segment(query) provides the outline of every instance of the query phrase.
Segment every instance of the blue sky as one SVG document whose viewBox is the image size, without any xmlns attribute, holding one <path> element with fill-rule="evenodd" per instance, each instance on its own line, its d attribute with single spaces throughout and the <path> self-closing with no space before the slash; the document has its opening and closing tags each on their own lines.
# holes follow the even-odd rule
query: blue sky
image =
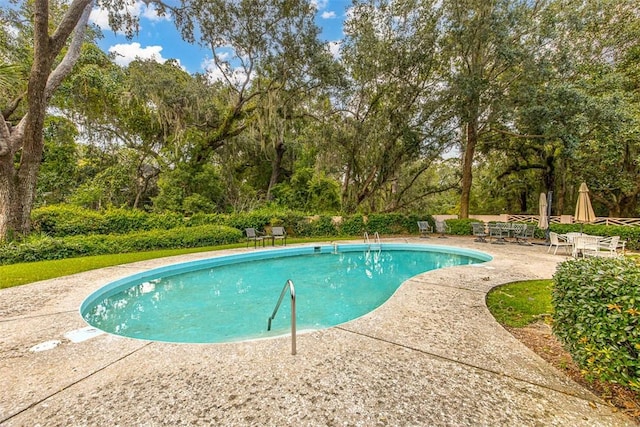
<svg viewBox="0 0 640 427">
<path fill-rule="evenodd" d="M 90 18 L 92 23 L 102 28 L 104 38 L 97 43 L 105 52 L 113 52 L 117 54 L 116 62 L 124 66 L 136 58 L 154 58 L 160 62 L 170 59 L 178 59 L 181 65 L 190 73 L 199 72 L 205 72 L 205 64 L 212 56 L 211 50 L 185 43 L 176 29 L 170 17 L 158 17 L 153 8 L 149 8 L 140 1 L 136 1 L 130 8 L 132 12 L 140 17 L 140 30 L 138 35 L 128 41 L 123 34 L 116 34 L 107 26 L 107 14 L 98 9 L 94 9 Z M 314 0 L 317 7 L 316 23 L 322 30 L 321 38 L 331 43 L 343 39 L 342 25 L 347 10 L 351 5 L 351 0 Z"/>
</svg>

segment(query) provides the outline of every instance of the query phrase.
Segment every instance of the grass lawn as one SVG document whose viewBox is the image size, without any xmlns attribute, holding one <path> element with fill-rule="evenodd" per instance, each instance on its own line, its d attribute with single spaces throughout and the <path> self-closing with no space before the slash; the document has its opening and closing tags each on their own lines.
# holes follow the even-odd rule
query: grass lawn
<svg viewBox="0 0 640 427">
<path fill-rule="evenodd" d="M 516 282 L 497 287 L 491 290 L 487 296 L 487 304 L 492 314 L 501 324 L 511 327 L 522 327 L 541 319 L 550 317 L 553 312 L 551 302 L 552 280 L 534 280 L 530 281 Z"/>
</svg>

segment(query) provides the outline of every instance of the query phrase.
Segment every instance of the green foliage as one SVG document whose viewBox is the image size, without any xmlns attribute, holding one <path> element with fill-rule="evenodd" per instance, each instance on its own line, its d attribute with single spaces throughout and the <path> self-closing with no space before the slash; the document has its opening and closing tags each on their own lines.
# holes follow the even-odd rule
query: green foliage
<svg viewBox="0 0 640 427">
<path fill-rule="evenodd" d="M 573 358 L 583 370 L 587 378 L 603 380 L 618 383 L 640 393 L 640 286 L 640 268 L 633 260 L 617 259 L 590 258 L 588 259 L 567 261 L 560 264 L 554 276 L 554 288 L 552 299 L 555 312 L 553 329 L 556 335 L 565 343 Z"/>
<path fill-rule="evenodd" d="M 400 234 L 417 233 L 417 221 L 424 220 L 429 221 L 433 226 L 434 220 L 430 215 L 422 216 L 398 214 L 399 213 L 391 213 L 387 214 L 372 214 L 367 217 L 366 230 L 370 233 L 378 232 L 380 235 L 385 234 Z"/>
<path fill-rule="evenodd" d="M 320 175 L 315 175 L 309 183 L 309 200 L 307 210 L 318 212 L 336 212 L 340 210 L 340 187 L 338 183 L 322 174 Z"/>
<path fill-rule="evenodd" d="M 450 219 L 446 221 L 447 225 L 451 228 L 450 234 L 455 235 L 473 235 L 472 223 L 479 221 L 472 219 Z"/>
<path fill-rule="evenodd" d="M 42 233 L 52 237 L 61 237 L 75 235 L 104 234 L 122 234 L 139 230 L 168 229 L 185 225 L 183 216 L 175 213 L 149 214 L 139 210 L 123 209 L 112 208 L 102 212 L 83 208 L 73 205 L 50 205 L 33 210 L 31 216 L 33 228 L 36 233 Z"/>
<path fill-rule="evenodd" d="M 209 212 L 220 210 L 222 197 L 224 190 L 217 168 L 210 165 L 203 165 L 199 167 L 182 164 L 180 166 L 161 175 L 158 184 L 160 193 L 153 199 L 155 211 L 173 211 L 189 215 L 199 212 Z"/>
<path fill-rule="evenodd" d="M 358 214 L 354 215 L 343 217 L 341 222 L 339 226 L 340 230 L 340 234 L 344 236 L 359 236 L 363 234 L 366 229 L 363 215 Z"/>
<path fill-rule="evenodd" d="M 33 210 L 31 215 L 32 225 L 35 232 L 43 233 L 49 236 L 56 237 L 64 236 L 92 234 L 105 232 L 103 217 L 101 213 L 72 205 L 49 205 Z"/>
<path fill-rule="evenodd" d="M 114 233 L 117 234 L 123 234 L 141 230 L 146 230 L 159 227 L 151 227 L 147 220 L 149 215 L 140 210 L 122 209 L 109 209 L 102 215 L 103 227 L 103 233 L 108 234 Z"/>
<path fill-rule="evenodd" d="M 553 314 L 553 307 L 551 303 L 552 284 L 552 280 L 535 280 L 531 281 L 516 282 L 497 287 L 491 290 L 487 295 L 487 305 L 492 314 L 500 324 L 512 327 L 523 327 L 541 318 L 546 319 Z"/>
<path fill-rule="evenodd" d="M 60 117 L 50 116 L 45 119 L 44 138 L 45 143 L 42 162 L 39 173 L 36 193 L 37 199 L 36 204 L 53 204 L 63 202 L 77 184 L 77 178 L 76 174 L 77 164 L 76 160 L 77 154 L 75 139 L 78 133 L 75 124 L 68 120 Z"/>
<path fill-rule="evenodd" d="M 132 252 L 171 248 L 190 248 L 240 242 L 242 234 L 239 230 L 224 226 L 204 225 L 203 226 L 174 228 L 170 230 L 155 230 L 125 234 L 74 236 L 57 238 L 49 237 L 33 237 L 22 243 L 8 243 L 0 246 L 0 264 L 7 264 L 69 258 L 81 256 Z"/>
</svg>

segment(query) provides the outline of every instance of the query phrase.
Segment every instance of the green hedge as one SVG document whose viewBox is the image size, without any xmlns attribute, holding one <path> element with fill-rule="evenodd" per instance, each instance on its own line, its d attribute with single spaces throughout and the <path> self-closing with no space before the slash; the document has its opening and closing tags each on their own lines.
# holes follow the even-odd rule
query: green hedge
<svg viewBox="0 0 640 427">
<path fill-rule="evenodd" d="M 32 227 L 35 233 L 41 233 L 53 237 L 61 237 L 78 235 L 101 234 L 124 234 L 136 231 L 143 231 L 157 229 L 168 229 L 188 225 L 180 214 L 173 213 L 151 214 L 138 210 L 113 208 L 103 211 L 96 211 L 71 205 L 50 205 L 33 210 L 31 215 Z"/>
<path fill-rule="evenodd" d="M 210 246 L 232 243 L 236 243 L 242 240 L 242 234 L 239 230 L 224 226 L 205 225 L 192 227 L 182 227 L 169 230 L 159 230 L 143 231 L 120 235 L 102 235 L 72 236 L 60 238 L 52 237 L 32 237 L 21 243 L 13 242 L 0 246 L 0 264 L 6 264 L 68 258 L 82 256 L 131 252 L 171 248 L 184 248 Z"/>
<path fill-rule="evenodd" d="M 560 264 L 554 276 L 554 288 L 552 298 L 554 309 L 554 332 L 565 344 L 576 362 L 586 374 L 587 378 L 608 381 L 620 384 L 640 393 L 640 267 L 630 259 L 613 259 L 591 258 L 589 259 L 567 261 Z"/>
<path fill-rule="evenodd" d="M 453 235 L 472 235 L 473 229 L 471 224 L 474 222 L 479 222 L 478 220 L 470 219 L 450 219 L 446 220 L 446 224 L 450 227 L 450 233 Z"/>
</svg>

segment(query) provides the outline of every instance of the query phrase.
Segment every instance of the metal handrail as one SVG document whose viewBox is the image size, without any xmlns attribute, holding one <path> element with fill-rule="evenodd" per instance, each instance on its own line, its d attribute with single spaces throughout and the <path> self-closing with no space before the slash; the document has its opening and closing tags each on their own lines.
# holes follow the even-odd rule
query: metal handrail
<svg viewBox="0 0 640 427">
<path fill-rule="evenodd" d="M 373 238 L 374 239 L 374 243 L 379 244 L 381 243 L 380 237 L 378 232 L 376 231 Z M 369 244 L 371 244 L 368 232 L 365 231 L 364 234 L 364 243 L 371 245 Z"/>
<path fill-rule="evenodd" d="M 274 319 L 281 304 L 287 290 L 288 288 L 291 296 L 291 325 L 292 347 L 292 355 L 296 355 L 296 311 L 295 288 L 293 283 L 289 278 L 286 282 L 281 292 L 280 296 L 272 314 L 268 320 L 268 326 L 267 331 L 271 331 L 271 323 L 273 319 Z"/>
</svg>

